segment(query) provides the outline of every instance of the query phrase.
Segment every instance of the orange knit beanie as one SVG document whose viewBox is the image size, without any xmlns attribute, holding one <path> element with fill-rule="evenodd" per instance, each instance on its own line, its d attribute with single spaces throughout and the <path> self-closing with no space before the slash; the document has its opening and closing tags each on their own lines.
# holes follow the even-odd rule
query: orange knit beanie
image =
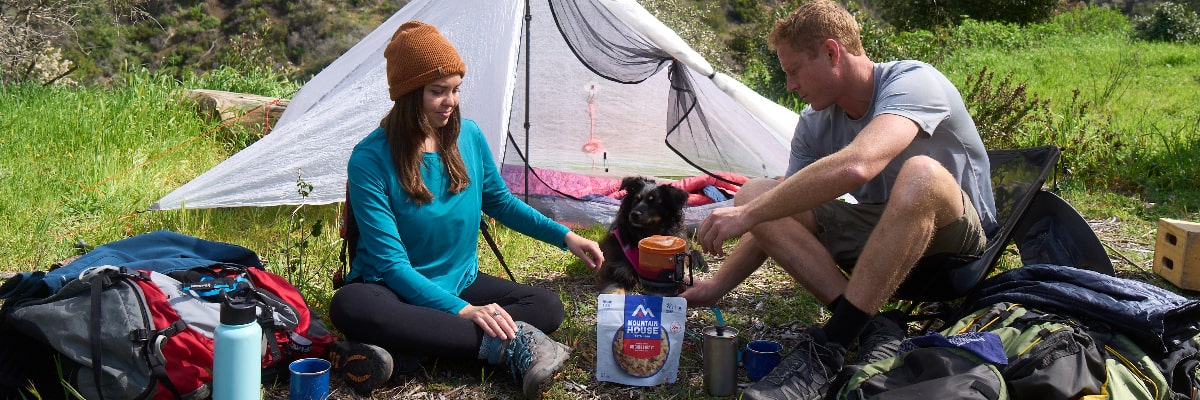
<svg viewBox="0 0 1200 400">
<path fill-rule="evenodd" d="M 446 76 L 456 74 L 465 76 L 466 66 L 453 46 L 434 26 L 418 21 L 409 21 L 400 26 L 393 35 L 384 52 L 387 61 L 386 68 L 390 96 L 393 101 L 410 92 Z"/>
</svg>

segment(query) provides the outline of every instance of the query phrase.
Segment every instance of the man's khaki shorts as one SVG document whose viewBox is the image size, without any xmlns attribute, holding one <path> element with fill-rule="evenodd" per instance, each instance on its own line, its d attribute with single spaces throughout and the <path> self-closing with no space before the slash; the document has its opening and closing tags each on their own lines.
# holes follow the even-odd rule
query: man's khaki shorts
<svg viewBox="0 0 1200 400">
<path fill-rule="evenodd" d="M 885 204 L 852 204 L 835 199 L 813 209 L 816 221 L 819 227 L 818 238 L 830 252 L 836 262 L 845 270 L 849 272 L 860 255 L 868 237 L 878 223 L 884 209 Z M 986 238 L 978 213 L 967 195 L 962 193 L 964 215 L 950 224 L 936 231 L 932 240 L 923 255 L 925 256 L 946 253 L 968 256 L 980 256 L 986 245 Z"/>
</svg>

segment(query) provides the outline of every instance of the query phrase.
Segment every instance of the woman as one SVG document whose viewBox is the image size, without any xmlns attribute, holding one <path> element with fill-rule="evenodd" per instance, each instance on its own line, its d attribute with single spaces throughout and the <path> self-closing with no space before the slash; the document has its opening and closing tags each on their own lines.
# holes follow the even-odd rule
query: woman
<svg viewBox="0 0 1200 400">
<path fill-rule="evenodd" d="M 545 217 L 512 195 L 503 183 L 481 130 L 472 120 L 460 118 L 458 90 L 467 68 L 452 45 L 432 26 L 414 20 L 401 25 L 384 51 L 389 89 L 394 106 L 378 127 L 354 148 L 348 164 L 349 205 L 361 232 L 346 285 L 336 292 L 330 304 L 330 319 L 349 341 L 336 343 L 330 350 L 335 372 L 363 396 L 390 378 L 393 354 L 400 361 L 429 356 L 484 359 L 493 364 L 506 364 L 519 379 L 526 397 L 536 398 L 567 357 L 568 348 L 545 335 L 557 329 L 564 316 L 562 300 L 552 291 L 516 283 L 480 273 L 476 256 L 477 235 L 481 211 L 520 233 L 571 251 L 593 270 L 604 262 L 598 244 Z"/>
</svg>

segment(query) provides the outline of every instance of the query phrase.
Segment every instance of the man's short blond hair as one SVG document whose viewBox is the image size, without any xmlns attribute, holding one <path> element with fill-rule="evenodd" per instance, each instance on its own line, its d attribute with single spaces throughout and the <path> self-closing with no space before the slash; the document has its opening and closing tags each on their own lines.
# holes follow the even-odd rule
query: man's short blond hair
<svg viewBox="0 0 1200 400">
<path fill-rule="evenodd" d="M 768 47 L 775 52 L 780 46 L 787 45 L 796 50 L 808 52 L 810 56 L 816 51 L 816 47 L 826 39 L 833 39 L 840 43 L 850 54 L 860 56 L 865 54 L 860 35 L 860 27 L 854 17 L 840 4 L 831 0 L 813 0 L 804 4 L 785 17 L 775 22 L 774 26 L 768 37 Z"/>
</svg>

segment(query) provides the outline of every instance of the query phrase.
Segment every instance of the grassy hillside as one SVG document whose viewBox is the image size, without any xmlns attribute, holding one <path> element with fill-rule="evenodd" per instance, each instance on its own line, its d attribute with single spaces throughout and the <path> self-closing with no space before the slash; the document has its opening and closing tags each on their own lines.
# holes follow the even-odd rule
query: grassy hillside
<svg viewBox="0 0 1200 400">
<path fill-rule="evenodd" d="M 938 65 L 956 82 L 964 82 L 985 67 L 998 77 L 1011 75 L 1013 82 L 1024 83 L 1030 98 L 1035 96 L 1049 103 L 1040 123 L 1029 126 L 1014 143 L 1018 145 L 1055 144 L 1065 148 L 1070 181 L 1083 186 L 1084 191 L 1136 193 L 1146 202 L 1176 204 L 1172 212 L 1194 212 L 1200 204 L 1190 177 L 1200 175 L 1200 168 L 1193 162 L 1200 154 L 1196 144 L 1200 134 L 1200 46 L 1171 43 L 1131 40 L 1132 31 L 1124 21 L 1102 12 L 1083 10 L 1057 18 L 1049 23 L 1025 28 L 1004 25 L 973 23 L 956 28 L 957 40 L 967 42 Z M 1111 27 L 1099 32 L 1087 25 Z M 1094 20 L 1107 18 L 1110 22 L 1098 23 Z"/>
</svg>

